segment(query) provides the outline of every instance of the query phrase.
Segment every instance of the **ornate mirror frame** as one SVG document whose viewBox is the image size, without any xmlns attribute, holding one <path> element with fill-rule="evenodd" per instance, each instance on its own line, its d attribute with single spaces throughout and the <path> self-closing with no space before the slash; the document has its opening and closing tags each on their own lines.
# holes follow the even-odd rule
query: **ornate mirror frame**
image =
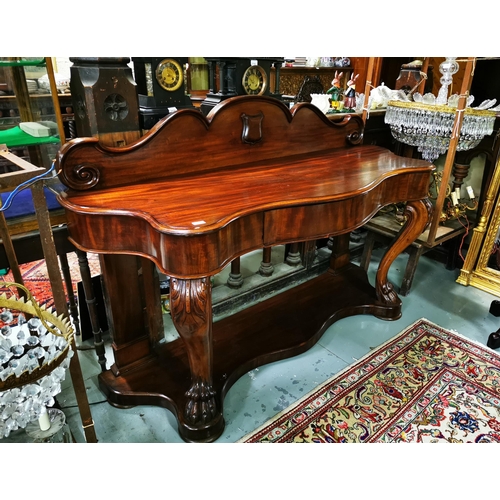
<svg viewBox="0 0 500 500">
<path fill-rule="evenodd" d="M 468 252 L 462 269 L 457 282 L 466 286 L 470 285 L 500 297 L 500 251 L 498 247 L 500 240 L 500 198 L 499 194 L 500 182 L 500 156 L 496 163 L 491 182 L 487 192 L 479 222 L 474 229 Z M 497 259 L 494 258 L 497 253 Z"/>
</svg>

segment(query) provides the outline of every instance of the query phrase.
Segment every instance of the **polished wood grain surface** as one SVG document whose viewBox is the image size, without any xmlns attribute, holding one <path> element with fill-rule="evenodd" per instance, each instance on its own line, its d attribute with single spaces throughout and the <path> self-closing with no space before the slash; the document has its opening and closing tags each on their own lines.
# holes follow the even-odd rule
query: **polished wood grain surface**
<svg viewBox="0 0 500 500">
<path fill-rule="evenodd" d="M 140 255 L 151 260 L 171 278 L 170 314 L 181 339 L 173 342 L 161 342 L 161 332 L 151 331 L 148 337 L 137 332 L 114 338 L 115 365 L 99 377 L 100 387 L 115 405 L 154 404 L 166 407 L 176 414 L 181 436 L 187 441 L 214 441 L 224 429 L 223 398 L 232 383 L 248 369 L 302 352 L 315 344 L 328 325 L 345 316 L 368 313 L 390 321 L 401 316 L 401 302 L 387 278 L 389 267 L 396 257 L 421 234 L 429 220 L 430 205 L 426 199 L 430 174 L 434 167 L 425 161 L 401 158 L 378 146 L 362 146 L 363 122 L 358 116 L 347 116 L 340 122 L 329 121 L 314 105 L 302 104 L 290 110 L 278 100 L 259 96 L 227 98 L 205 117 L 198 110 L 182 110 L 167 116 L 143 138 L 121 149 L 107 148 L 94 139 L 79 139 L 66 144 L 56 157 L 59 177 L 69 189 L 59 198 L 66 211 L 71 241 L 80 249 L 99 253 Z M 253 249 L 334 236 L 330 267 L 324 275 L 212 325 L 211 277 L 237 257 Z M 383 205 L 405 201 L 407 222 L 379 265 L 375 286 L 370 285 L 364 271 L 348 262 L 349 232 L 369 220 Z M 107 293 L 125 294 L 129 291 L 117 287 Z"/>
<path fill-rule="evenodd" d="M 156 230 L 176 234 L 193 234 L 212 231 L 225 225 L 236 217 L 274 208 L 343 200 L 371 190 L 392 176 L 404 174 L 405 170 L 411 169 L 413 176 L 417 169 L 415 162 L 395 155 L 377 146 L 360 146 L 348 151 L 326 151 L 316 155 L 306 154 L 260 162 L 253 161 L 238 168 L 236 179 L 234 168 L 225 168 L 194 175 L 170 178 L 160 181 L 130 185 L 96 191 L 71 192 L 62 200 L 66 207 L 88 213 L 120 213 L 145 218 Z M 420 170 L 427 176 L 429 166 L 425 161 Z M 363 159 L 363 171 L 355 168 Z"/>
<path fill-rule="evenodd" d="M 86 251 L 108 253 L 130 253 L 150 257 L 164 273 L 176 276 L 197 277 L 217 273 L 235 257 L 264 246 L 329 236 L 361 226 L 385 204 L 419 198 L 428 181 L 429 163 L 396 156 L 384 148 L 358 145 L 362 137 L 362 123 L 358 116 L 346 116 L 342 122 L 332 123 L 313 105 L 299 105 L 291 111 L 279 101 L 261 96 L 225 101 L 205 118 L 199 111 L 186 109 L 168 116 L 141 140 L 124 148 L 106 148 L 94 139 L 79 139 L 62 148 L 58 156 L 58 167 L 61 179 L 71 188 L 59 200 L 68 211 L 68 228 L 79 237 L 72 242 Z M 309 224 L 307 229 L 290 221 L 314 218 L 321 211 L 321 227 Z M 410 182 L 402 180 L 409 172 L 412 178 Z M 149 238 L 137 238 L 136 234 L 148 234 Z M 419 186 L 415 188 L 415 176 L 419 176 Z M 194 239 L 179 239 L 180 235 Z"/>
</svg>

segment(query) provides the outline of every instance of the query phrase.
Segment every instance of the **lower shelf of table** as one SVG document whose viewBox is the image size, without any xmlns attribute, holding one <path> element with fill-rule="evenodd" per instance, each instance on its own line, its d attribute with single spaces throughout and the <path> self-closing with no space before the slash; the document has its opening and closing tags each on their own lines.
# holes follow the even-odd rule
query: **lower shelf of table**
<svg viewBox="0 0 500 500">
<path fill-rule="evenodd" d="M 271 362 L 291 357 L 306 351 L 316 343 L 328 327 L 341 318 L 359 314 L 371 314 L 382 319 L 395 320 L 401 316 L 401 304 L 385 305 L 377 301 L 375 290 L 369 283 L 365 271 L 350 263 L 339 272 L 333 273 L 329 271 L 313 279 L 213 324 L 213 383 L 218 407 L 222 413 L 224 396 L 237 379 L 250 370 Z M 172 342 L 158 345 L 154 353 L 128 369 L 122 370 L 117 377 L 110 369 L 100 375 L 99 382 L 110 403 L 118 406 L 155 405 L 167 408 L 178 418 L 180 435 L 187 441 L 214 441 L 223 431 L 223 422 L 215 429 L 192 429 L 183 422 L 183 411 L 186 401 L 185 393 L 189 389 L 191 378 L 188 360 L 183 341 L 178 339 Z"/>
</svg>

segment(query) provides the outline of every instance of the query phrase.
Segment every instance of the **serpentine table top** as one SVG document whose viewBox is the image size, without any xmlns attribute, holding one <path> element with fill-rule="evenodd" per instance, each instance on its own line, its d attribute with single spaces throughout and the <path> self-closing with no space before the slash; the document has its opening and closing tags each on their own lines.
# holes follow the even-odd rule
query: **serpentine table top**
<svg viewBox="0 0 500 500">
<path fill-rule="evenodd" d="M 65 144 L 56 158 L 59 177 L 68 188 L 58 199 L 66 210 L 71 241 L 82 250 L 106 254 L 136 254 L 152 260 L 160 270 L 171 277 L 171 316 L 181 338 L 160 346 L 150 341 L 147 355 L 140 355 L 133 363 L 117 365 L 100 376 L 100 386 L 114 405 L 157 404 L 172 410 L 178 419 L 180 435 L 187 441 L 214 441 L 223 430 L 223 396 L 240 375 L 259 365 L 299 353 L 313 345 L 329 325 L 341 317 L 363 313 L 394 320 L 401 315 L 401 303 L 386 277 L 393 259 L 421 234 L 429 219 L 430 206 L 426 198 L 432 165 L 425 161 L 399 157 L 381 147 L 362 144 L 364 122 L 357 116 L 346 116 L 341 122 L 332 122 L 311 104 L 300 104 L 289 110 L 282 102 L 261 95 L 229 98 L 214 108 L 206 118 L 197 109 L 184 109 L 167 116 L 137 142 L 122 148 L 104 147 L 94 138 L 76 139 Z M 307 241 L 325 237 L 335 238 L 330 268 L 326 274 L 212 325 L 210 276 L 220 271 L 235 258 L 253 250 L 290 242 Z M 365 273 L 348 261 L 348 233 L 366 223 L 384 205 L 406 201 L 407 223 L 381 262 L 374 288 L 369 284 Z M 119 349 L 125 338 L 114 334 L 114 349 Z"/>
</svg>

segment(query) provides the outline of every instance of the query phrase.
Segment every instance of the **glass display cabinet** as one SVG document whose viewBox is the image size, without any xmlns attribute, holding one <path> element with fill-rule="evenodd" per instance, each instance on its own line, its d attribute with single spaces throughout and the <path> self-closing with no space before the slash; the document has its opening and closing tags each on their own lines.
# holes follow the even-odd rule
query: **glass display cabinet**
<svg viewBox="0 0 500 500">
<path fill-rule="evenodd" d="M 52 58 L 42 58 L 28 59 L 8 57 L 0 59 L 0 192 L 7 196 L 1 202 L 0 219 L 0 235 L 8 264 L 16 284 L 24 286 L 13 239 L 13 231 L 16 227 L 16 240 L 22 242 L 26 234 L 36 230 L 41 243 L 42 252 L 40 256 L 31 251 L 30 261 L 44 259 L 46 264 L 57 314 L 69 318 L 68 306 L 58 261 L 58 252 L 62 267 L 67 267 L 66 252 L 74 249 L 57 251 L 52 226 L 60 227 L 64 220 L 64 210 L 57 204 L 51 218 L 48 207 L 47 195 L 52 191 L 48 188 L 58 183 L 57 176 L 52 172 L 54 155 L 67 140 L 58 94 L 63 90 L 60 86 L 69 86 L 69 82 L 56 82 Z M 73 356 L 69 366 L 87 442 L 97 441 L 78 356 Z M 6 214 L 13 199 L 20 209 L 26 208 L 26 213 L 17 214 L 9 221 Z M 74 302 L 72 284 L 68 283 L 69 276 L 65 276 L 70 305 Z M 16 196 L 20 193 L 31 193 L 30 199 L 22 201 Z M 72 344 L 73 352 L 77 349 L 73 338 Z"/>
</svg>

